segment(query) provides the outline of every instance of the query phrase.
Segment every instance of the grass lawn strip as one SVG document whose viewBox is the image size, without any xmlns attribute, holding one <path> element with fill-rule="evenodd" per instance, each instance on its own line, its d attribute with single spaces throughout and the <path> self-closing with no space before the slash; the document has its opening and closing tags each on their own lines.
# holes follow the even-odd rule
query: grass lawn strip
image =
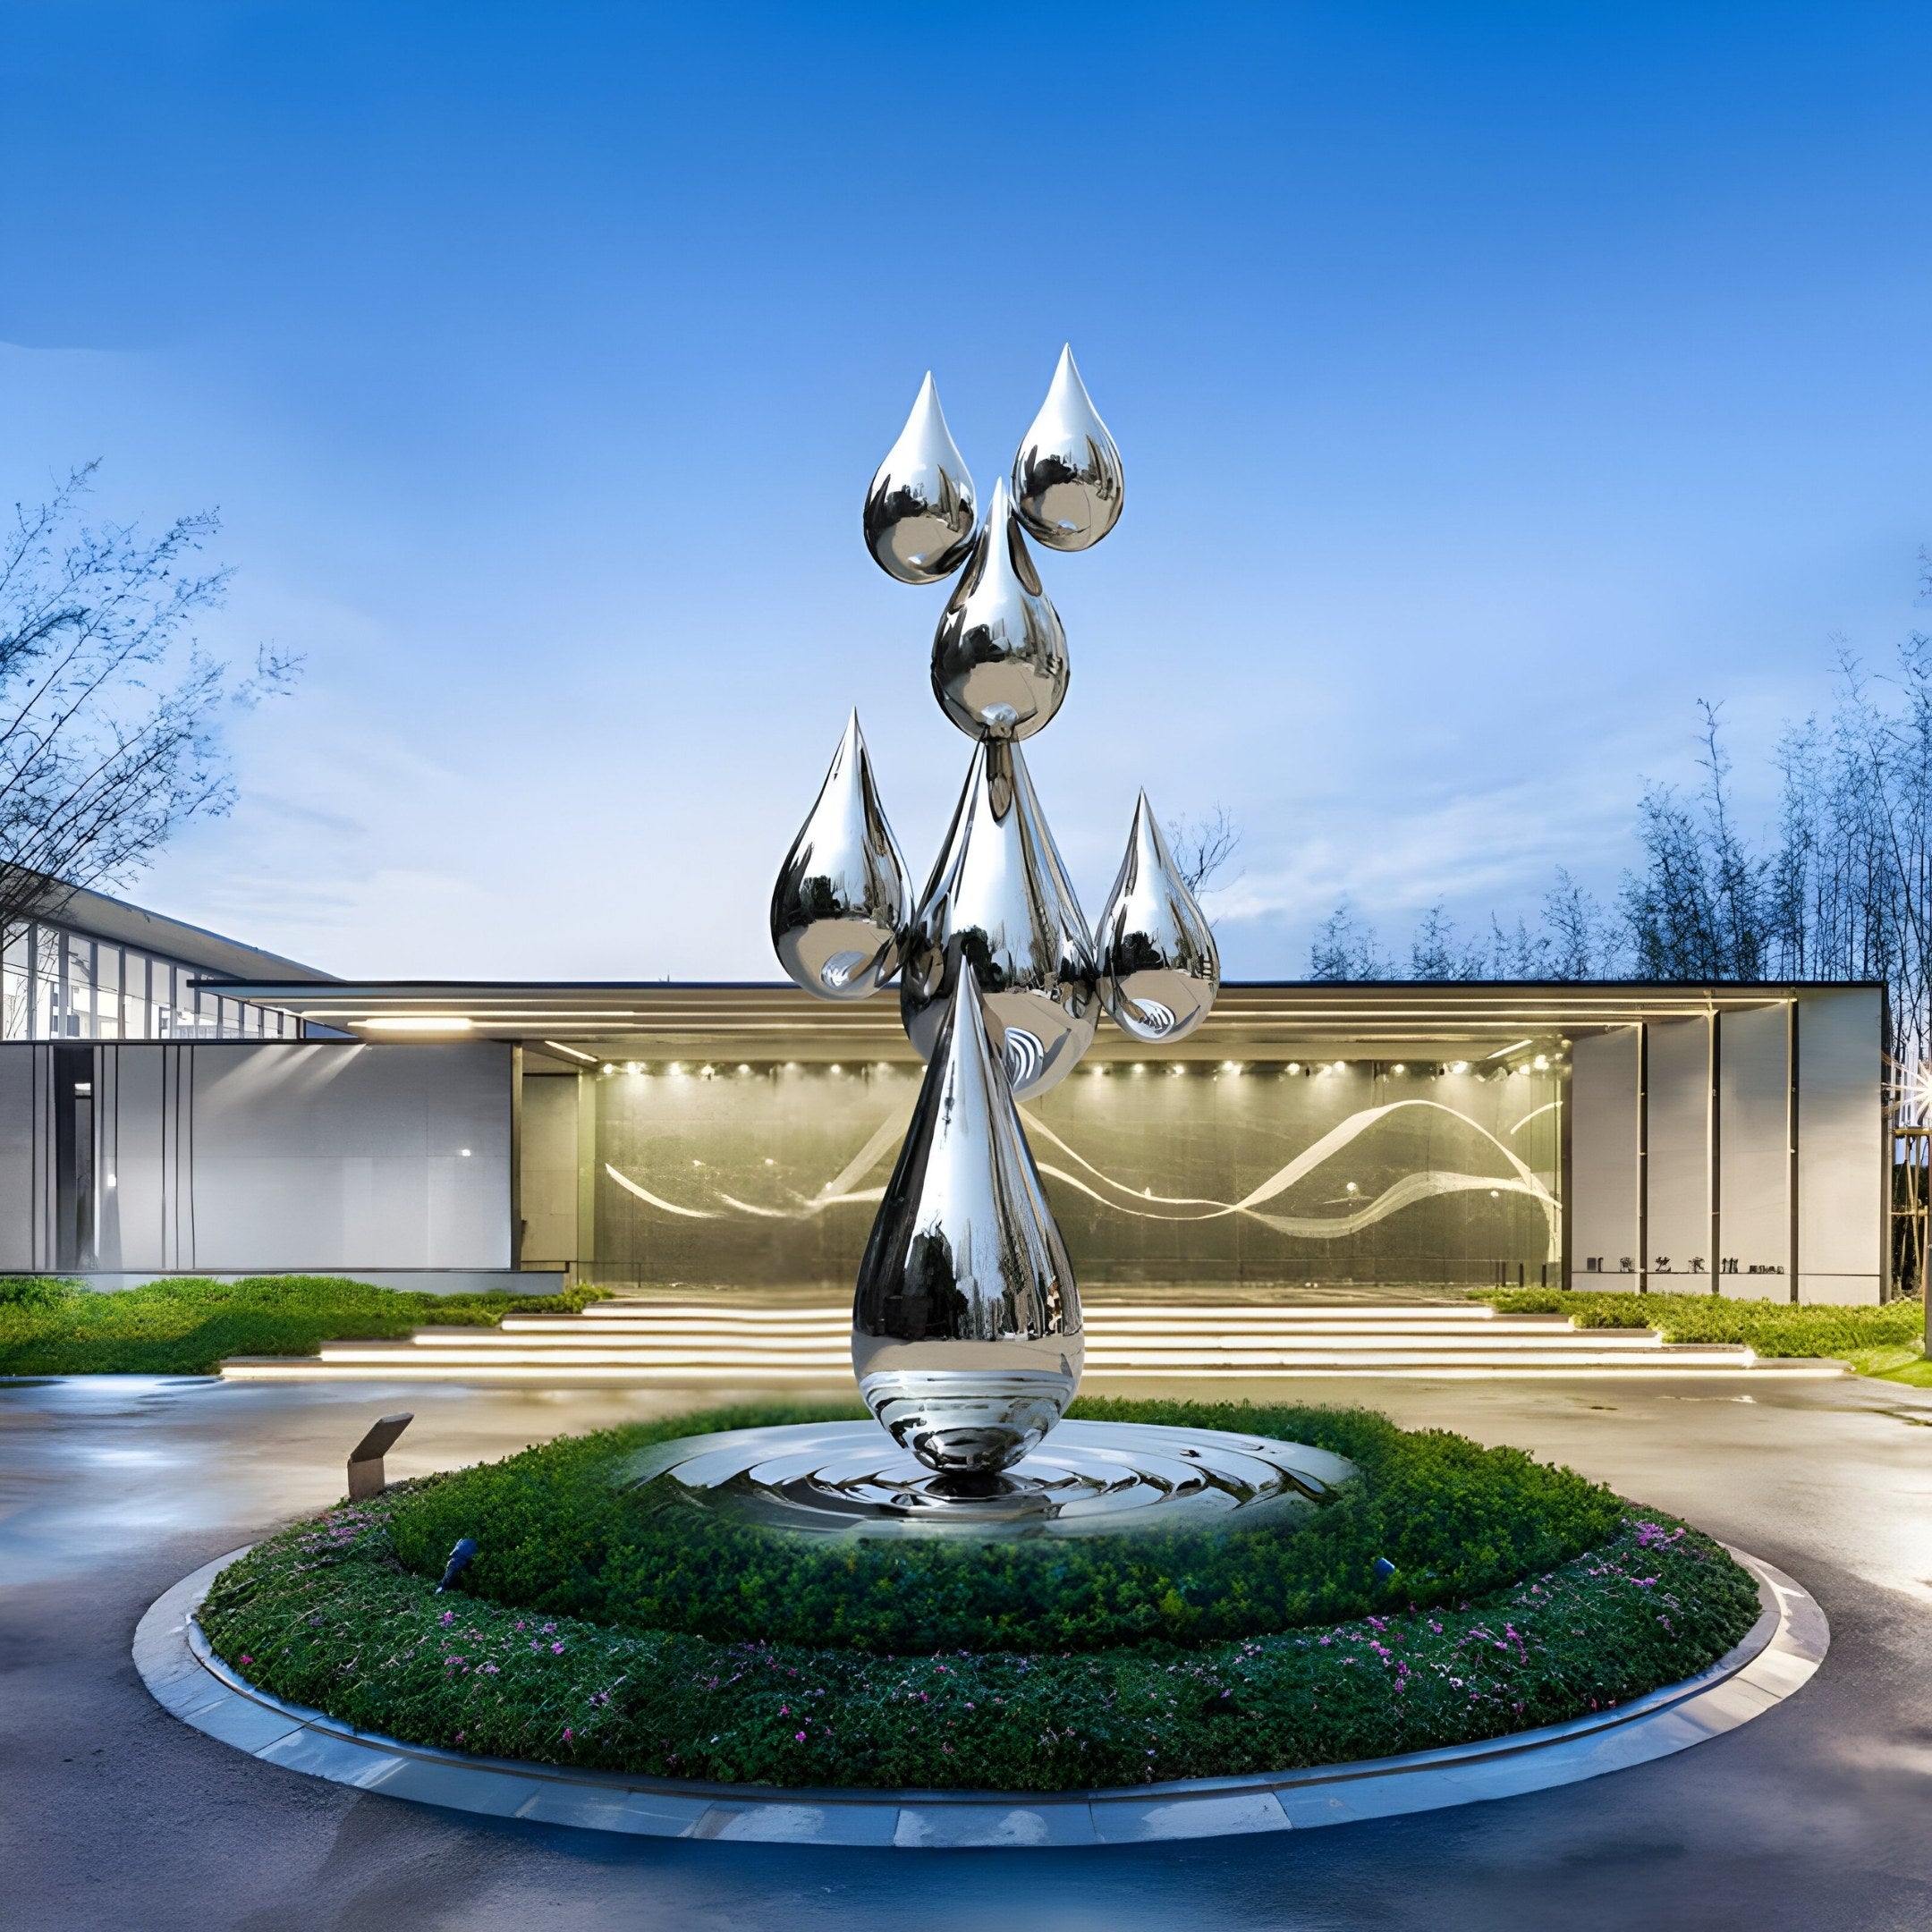
<svg viewBox="0 0 1932 1932">
<path fill-rule="evenodd" d="M 1835 1358 L 1848 1360 L 1859 1373 L 1932 1386 L 1932 1367 L 1924 1354 L 1924 1303 L 1917 1298 L 1902 1298 L 1884 1304 L 1849 1306 L 1737 1300 L 1712 1293 L 1625 1292 L 1530 1288 L 1472 1291 L 1473 1297 L 1505 1314 L 1564 1314 L 1578 1328 L 1657 1329 L 1665 1343 L 1745 1344 L 1767 1358 Z"/>
<path fill-rule="evenodd" d="M 1600 1710 L 1696 1673 L 1742 1638 L 1759 1611 L 1752 1580 L 1712 1542 L 1670 1519 L 1626 1510 L 1600 1546 L 1481 1597 L 1188 1647 L 1156 1640 L 1097 1650 L 944 1650 L 902 1655 L 630 1629 L 453 1594 L 443 1597 L 397 1556 L 393 1524 L 437 1478 L 284 1531 L 222 1574 L 201 1615 L 217 1654 L 269 1692 L 409 1741 L 475 1752 L 665 1776 L 776 1785 L 1063 1790 L 1310 1767 L 1485 1739 Z"/>
<path fill-rule="evenodd" d="M 333 1339 L 399 1337 L 424 1326 L 492 1326 L 508 1313 L 572 1313 L 607 1292 L 581 1288 L 554 1295 L 451 1294 L 392 1291 L 335 1276 L 275 1275 L 222 1282 L 195 1277 L 167 1278 L 114 1292 L 93 1292 L 72 1282 L 45 1276 L 0 1276 L 0 1376 L 42 1376 L 107 1373 L 185 1375 L 213 1374 L 226 1357 L 247 1354 L 307 1355 Z"/>
</svg>

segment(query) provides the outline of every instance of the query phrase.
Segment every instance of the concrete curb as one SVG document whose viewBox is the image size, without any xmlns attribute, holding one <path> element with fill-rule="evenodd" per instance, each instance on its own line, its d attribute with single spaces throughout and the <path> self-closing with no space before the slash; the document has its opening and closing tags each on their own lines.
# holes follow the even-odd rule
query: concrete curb
<svg viewBox="0 0 1932 1932">
<path fill-rule="evenodd" d="M 640 1835 L 911 1849 L 1095 1845 L 1309 1828 L 1479 1802 L 1568 1784 L 1664 1757 L 1735 1729 L 1791 1696 L 1813 1676 L 1829 1647 L 1829 1626 L 1817 1601 L 1784 1573 L 1740 1550 L 1731 1552 L 1757 1579 L 1764 1611 L 1743 1640 L 1702 1673 L 1609 1711 L 1497 1739 L 1396 1757 L 1303 1770 L 1053 1794 L 752 1787 L 646 1778 L 481 1757 L 405 1743 L 275 1699 L 235 1674 L 210 1651 L 195 1616 L 215 1578 L 247 1550 L 232 1551 L 182 1580 L 152 1605 L 136 1630 L 132 1659 L 152 1695 L 182 1722 L 267 1762 L 369 1792 L 487 1815 Z"/>
</svg>

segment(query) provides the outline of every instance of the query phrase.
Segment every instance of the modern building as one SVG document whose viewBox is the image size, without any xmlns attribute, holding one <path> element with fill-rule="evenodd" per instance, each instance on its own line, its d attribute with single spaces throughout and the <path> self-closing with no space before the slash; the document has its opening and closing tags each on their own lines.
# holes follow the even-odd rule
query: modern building
<svg viewBox="0 0 1932 1932">
<path fill-rule="evenodd" d="M 820 1005 L 786 985 L 348 983 L 89 894 L 6 952 L 7 1040 L 0 1047 L 0 1268 L 90 1274 L 336 1272 L 436 1287 L 561 1271 L 591 1282 L 766 1286 L 850 1282 L 920 1076 L 890 993 L 857 1006 Z M 1792 1301 L 1877 1301 L 1888 1293 L 1890 1138 L 1885 1113 L 1885 991 L 1877 985 L 1360 982 L 1229 985 L 1201 1030 L 1165 1053 L 1104 1028 L 1085 1061 L 1024 1115 L 1080 1279 L 1091 1284 L 1493 1283 L 1685 1290 Z"/>
</svg>

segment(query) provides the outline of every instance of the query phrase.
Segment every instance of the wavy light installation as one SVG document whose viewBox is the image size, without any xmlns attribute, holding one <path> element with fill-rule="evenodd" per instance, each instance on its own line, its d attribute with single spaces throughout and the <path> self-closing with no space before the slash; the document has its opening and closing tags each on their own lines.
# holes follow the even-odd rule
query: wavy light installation
<svg viewBox="0 0 1932 1932">
<path fill-rule="evenodd" d="M 1462 1111 L 1434 1100 L 1402 1099 L 1352 1114 L 1236 1202 L 1205 1198 L 1157 1196 L 1112 1178 L 1038 1118 L 1028 1121 L 1029 1136 L 1049 1143 L 1080 1165 L 1093 1181 L 1042 1160 L 1040 1171 L 1111 1210 L 1141 1219 L 1188 1224 L 1243 1215 L 1292 1238 L 1327 1240 L 1343 1239 L 1418 1202 L 1460 1192 L 1484 1191 L 1525 1196 L 1543 1208 L 1553 1259 L 1560 1251 L 1560 1208 L 1547 1186 L 1506 1143 Z M 1452 1170 L 1428 1170 L 1408 1174 L 1346 1215 L 1313 1216 L 1264 1213 L 1263 1206 L 1296 1185 L 1380 1122 L 1408 1107 L 1445 1113 L 1487 1140 L 1514 1172 L 1505 1175 L 1481 1175 Z M 714 1198 L 735 1212 L 764 1219 L 804 1220 L 840 1205 L 877 1203 L 884 1187 L 856 1188 L 854 1184 L 901 1142 L 903 1119 L 896 1113 L 885 1120 L 842 1171 L 810 1198 L 793 1194 L 796 1208 L 761 1207 L 715 1190 Z M 606 1162 L 606 1171 L 618 1185 L 654 1208 L 682 1218 L 719 1219 L 717 1213 L 664 1200 Z"/>
</svg>

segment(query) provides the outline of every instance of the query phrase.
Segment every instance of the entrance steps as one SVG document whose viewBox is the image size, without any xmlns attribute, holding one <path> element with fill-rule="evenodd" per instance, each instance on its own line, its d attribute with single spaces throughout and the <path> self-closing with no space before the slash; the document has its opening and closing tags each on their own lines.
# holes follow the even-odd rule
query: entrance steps
<svg viewBox="0 0 1932 1932">
<path fill-rule="evenodd" d="M 1574 1329 L 1563 1315 L 1504 1315 L 1480 1303 L 1376 1303 L 1140 1302 L 1096 1298 L 1085 1304 L 1085 1387 L 1125 1380 L 1287 1379 L 1354 1377 L 1456 1377 L 1747 1375 L 1758 1378 L 1824 1377 L 1847 1372 L 1838 1361 L 1762 1358 L 1742 1344 L 1665 1344 L 1654 1330 Z M 234 1358 L 222 1365 L 225 1379 L 433 1381 L 587 1385 L 784 1385 L 850 1387 L 850 1304 L 761 1306 L 636 1298 L 595 1303 L 577 1316 L 508 1315 L 497 1329 L 424 1327 L 402 1341 L 335 1341 L 309 1358 Z"/>
</svg>

